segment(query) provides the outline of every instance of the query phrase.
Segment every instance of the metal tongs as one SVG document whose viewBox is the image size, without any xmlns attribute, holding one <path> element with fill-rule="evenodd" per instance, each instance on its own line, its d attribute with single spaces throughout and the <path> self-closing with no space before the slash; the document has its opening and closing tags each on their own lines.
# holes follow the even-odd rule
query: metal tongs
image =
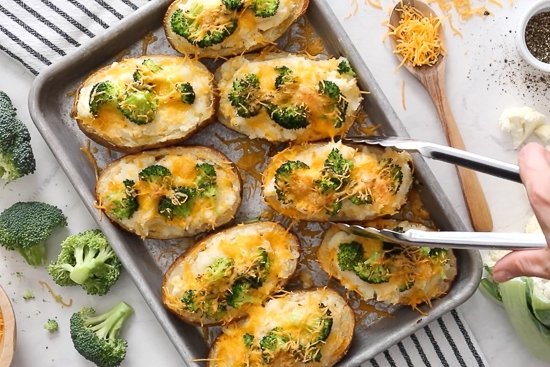
<svg viewBox="0 0 550 367">
<path fill-rule="evenodd" d="M 509 233 L 481 232 L 435 232 L 410 229 L 402 233 L 386 229 L 380 229 L 342 223 L 331 223 L 342 230 L 359 236 L 372 238 L 387 242 L 408 246 L 419 246 L 441 248 L 470 249 L 500 249 L 513 250 L 540 249 L 548 247 L 544 234 Z M 352 137 L 343 139 L 343 143 L 376 145 L 395 148 L 401 150 L 418 152 L 426 157 L 458 165 L 505 179 L 521 183 L 518 166 L 510 164 L 469 152 L 441 145 L 404 138 L 375 136 L 377 137 Z"/>
</svg>

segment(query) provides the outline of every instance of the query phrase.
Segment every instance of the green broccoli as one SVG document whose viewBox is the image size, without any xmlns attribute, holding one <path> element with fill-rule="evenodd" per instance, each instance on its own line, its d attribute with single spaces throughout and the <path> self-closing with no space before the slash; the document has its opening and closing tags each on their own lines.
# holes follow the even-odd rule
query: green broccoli
<svg viewBox="0 0 550 367">
<path fill-rule="evenodd" d="M 340 191 L 348 184 L 351 172 L 353 168 L 353 163 L 351 160 L 345 159 L 337 148 L 333 148 L 325 161 L 321 179 L 317 180 L 315 182 L 320 188 L 323 194 Z"/>
<path fill-rule="evenodd" d="M 268 252 L 262 247 L 258 249 L 258 256 L 257 258 L 248 270 L 248 272 L 243 279 L 249 282 L 253 288 L 257 288 L 261 286 L 265 280 L 269 272 L 271 264 Z"/>
<path fill-rule="evenodd" d="M 239 279 L 232 285 L 230 293 L 227 298 L 227 304 L 234 308 L 239 308 L 245 304 L 252 301 L 252 299 L 250 295 L 250 291 L 252 287 L 249 281 L 245 279 Z"/>
<path fill-rule="evenodd" d="M 164 196 L 159 200 L 158 212 L 162 215 L 171 220 L 175 217 L 179 217 L 183 218 L 190 215 L 193 207 L 194 200 L 197 195 L 197 190 L 193 188 L 181 186 L 174 189 L 170 196 Z"/>
<path fill-rule="evenodd" d="M 320 326 L 321 324 L 321 328 L 319 334 L 319 335 L 316 341 L 325 341 L 328 337 L 329 336 L 332 329 L 333 323 L 332 313 L 331 313 L 330 309 L 327 309 L 325 314 L 323 315 L 319 321 Z M 321 303 L 319 306 L 321 309 L 325 309 L 328 307 Z"/>
<path fill-rule="evenodd" d="M 305 128 L 309 125 L 308 118 L 308 111 L 306 105 L 299 105 L 279 106 L 269 103 L 267 107 L 268 112 L 272 120 L 282 127 L 286 129 L 292 129 L 292 130 Z"/>
<path fill-rule="evenodd" d="M 325 80 L 320 82 L 319 83 L 319 93 L 328 97 L 331 101 L 329 105 L 330 108 L 335 108 L 337 112 L 337 116 L 334 122 L 335 128 L 341 128 L 345 120 L 348 104 L 340 90 L 339 86 L 335 83 L 331 81 Z"/>
<path fill-rule="evenodd" d="M 275 187 L 277 195 L 278 200 L 283 203 L 290 203 L 289 199 L 287 198 L 285 193 L 291 186 L 291 178 L 292 174 L 295 170 L 306 169 L 311 168 L 306 164 L 300 161 L 287 161 L 278 168 L 275 173 Z"/>
<path fill-rule="evenodd" d="M 341 270 L 346 271 L 352 271 L 357 264 L 362 261 L 363 257 L 363 248 L 361 244 L 355 241 L 348 243 L 341 243 L 338 248 L 337 257 L 338 264 Z"/>
<path fill-rule="evenodd" d="M 254 338 L 254 336 L 248 333 L 245 333 L 243 336 L 243 341 L 245 345 L 247 348 L 251 348 L 253 344 Z"/>
<path fill-rule="evenodd" d="M 52 319 L 48 319 L 46 323 L 44 325 L 44 329 L 51 333 L 54 333 L 58 331 L 58 323 L 57 321 Z"/>
<path fill-rule="evenodd" d="M 379 261 L 380 255 L 377 253 L 375 253 L 366 260 L 362 261 L 355 265 L 354 270 L 360 279 L 372 284 L 378 284 L 386 282 L 389 280 L 389 271 L 385 265 Z"/>
<path fill-rule="evenodd" d="M 205 274 L 208 278 L 209 281 L 215 282 L 227 276 L 229 272 L 233 269 L 234 262 L 232 258 L 226 257 L 219 257 L 214 260 L 212 264 L 208 266 Z"/>
<path fill-rule="evenodd" d="M 185 291 L 183 297 L 182 295 L 181 302 L 183 303 L 183 307 L 188 311 L 192 313 L 196 312 L 198 310 L 198 306 L 196 304 L 194 299 L 195 297 L 195 291 L 193 290 L 187 290 L 188 291 Z"/>
<path fill-rule="evenodd" d="M 92 307 L 86 307 L 73 314 L 70 320 L 70 333 L 75 349 L 86 359 L 94 363 L 99 367 L 116 367 L 125 359 L 127 346 L 127 341 L 120 337 L 120 331 L 125 321 L 132 315 L 133 311 L 132 307 L 122 301 L 110 310 L 98 316 Z"/>
<path fill-rule="evenodd" d="M 283 334 L 280 328 L 274 328 L 269 332 L 261 339 L 259 344 L 260 348 L 263 352 L 262 357 L 264 363 L 270 363 L 273 355 L 287 343 L 289 342 L 289 337 Z"/>
<path fill-rule="evenodd" d="M 217 189 L 216 182 L 217 176 L 215 168 L 212 164 L 206 163 L 201 163 L 196 166 L 198 171 L 197 180 L 197 190 L 200 195 L 206 197 L 215 197 Z"/>
<path fill-rule="evenodd" d="M 181 101 L 186 104 L 191 105 L 193 104 L 196 98 L 196 95 L 194 90 L 192 86 L 189 82 L 184 82 L 186 83 L 181 83 L 176 85 L 176 87 L 181 96 Z"/>
<path fill-rule="evenodd" d="M 169 169 L 161 165 L 156 165 L 156 164 L 147 167 L 141 170 L 138 175 L 140 180 L 155 183 L 161 183 L 164 178 L 172 175 Z"/>
<path fill-rule="evenodd" d="M 264 18 L 270 17 L 276 14 L 280 4 L 280 0 L 253 0 L 251 7 L 257 17 L 258 16 Z"/>
<path fill-rule="evenodd" d="M 305 345 L 299 345 L 298 349 L 296 353 L 300 358 L 302 362 L 307 363 L 314 361 L 316 362 L 320 361 L 322 357 L 321 348 L 323 344 L 330 334 L 333 324 L 333 320 L 330 309 L 321 302 L 318 307 L 325 313 L 320 318 L 314 319 L 312 324 L 308 327 L 314 332 L 318 331 L 318 336 Z"/>
<path fill-rule="evenodd" d="M 61 243 L 61 251 L 56 261 L 52 262 L 48 267 L 48 272 L 56 283 L 61 286 L 66 286 L 81 285 L 89 295 L 105 295 L 118 279 L 120 275 L 122 265 L 103 233 L 99 230 L 89 230 L 78 234 L 70 236 Z"/>
<path fill-rule="evenodd" d="M 262 105 L 258 95 L 260 91 L 260 82 L 256 74 L 248 74 L 240 78 L 233 81 L 232 88 L 229 93 L 228 98 L 232 106 L 236 108 L 238 116 L 246 118 L 252 117 L 258 115 L 261 109 Z"/>
<path fill-rule="evenodd" d="M 150 70 L 152 73 L 156 73 L 161 70 L 162 70 L 162 67 L 156 63 L 156 62 L 151 59 L 147 59 L 143 61 L 141 65 L 137 67 L 133 74 L 133 78 L 134 82 L 141 84 L 143 81 L 143 70 L 146 69 Z"/>
<path fill-rule="evenodd" d="M 110 212 L 118 219 L 128 219 L 132 217 L 134 213 L 138 210 L 139 204 L 137 198 L 137 194 L 135 188 L 135 181 L 127 179 L 123 181 L 125 189 L 123 193 L 116 194 L 121 198 L 116 198 L 112 200 L 113 207 Z"/>
<path fill-rule="evenodd" d="M 403 174 L 400 166 L 394 163 L 391 158 L 385 158 L 380 161 L 381 171 L 380 176 L 390 181 L 389 183 L 391 191 L 395 194 L 401 186 L 403 181 Z"/>
<path fill-rule="evenodd" d="M 286 84 L 294 82 L 293 71 L 289 68 L 286 66 L 281 66 L 279 67 L 275 67 L 275 71 L 276 70 L 278 74 L 275 80 L 275 85 L 276 89 L 278 89 L 282 86 Z"/>
<path fill-rule="evenodd" d="M 170 22 L 172 31 L 178 35 L 183 37 L 192 44 L 202 48 L 209 47 L 221 43 L 237 29 L 238 23 L 237 19 L 228 17 L 227 14 L 219 14 L 219 16 L 208 17 L 216 22 L 213 24 L 201 24 L 197 22 L 197 15 L 203 11 L 203 5 L 199 4 L 189 11 L 185 12 L 180 9 L 176 10 L 172 15 Z"/>
<path fill-rule="evenodd" d="M 34 172 L 36 167 L 36 163 L 30 142 L 31 138 L 30 134 L 26 126 L 17 118 L 15 109 L 10 99 L 6 93 L 0 91 L 0 178 L 8 181 L 12 181 Z"/>
<path fill-rule="evenodd" d="M 150 124 L 154 120 L 159 103 L 157 98 L 151 91 L 145 90 L 129 90 L 124 95 L 122 100 L 118 104 L 118 108 L 123 115 L 130 121 L 138 125 Z"/>
<path fill-rule="evenodd" d="M 222 0 L 222 2 L 227 9 L 231 11 L 238 10 L 242 8 L 244 4 L 244 1 L 242 0 Z"/>
<path fill-rule="evenodd" d="M 350 65 L 348 61 L 348 60 L 345 59 L 341 61 L 338 66 L 338 72 L 341 74 L 348 74 L 352 76 L 356 76 L 356 74 Z"/>
<path fill-rule="evenodd" d="M 25 291 L 25 292 L 22 297 L 25 301 L 29 301 L 35 299 L 34 293 L 30 290 Z"/>
<path fill-rule="evenodd" d="M 89 105 L 90 111 L 94 117 L 97 117 L 102 107 L 106 105 L 111 105 L 115 106 L 118 101 L 119 96 L 121 92 L 120 88 L 114 83 L 110 81 L 103 81 L 94 85 L 92 88 L 89 99 Z"/>
<path fill-rule="evenodd" d="M 336 216 L 341 210 L 343 206 L 343 202 L 342 201 L 338 199 L 337 201 L 332 202 L 329 206 L 326 211 L 327 215 L 332 216 Z"/>
<path fill-rule="evenodd" d="M 362 205 L 371 204 L 373 203 L 373 199 L 371 195 L 369 194 L 365 197 L 362 195 L 357 194 L 350 197 L 349 198 L 350 201 L 355 205 Z"/>
<path fill-rule="evenodd" d="M 67 225 L 67 220 L 61 210 L 54 206 L 40 202 L 18 202 L 13 205 L 0 214 L 0 245 L 10 250 L 16 250 L 24 257 L 28 264 L 35 266 L 43 264 L 46 259 L 46 249 L 45 242 L 56 227 L 62 227 Z"/>
</svg>

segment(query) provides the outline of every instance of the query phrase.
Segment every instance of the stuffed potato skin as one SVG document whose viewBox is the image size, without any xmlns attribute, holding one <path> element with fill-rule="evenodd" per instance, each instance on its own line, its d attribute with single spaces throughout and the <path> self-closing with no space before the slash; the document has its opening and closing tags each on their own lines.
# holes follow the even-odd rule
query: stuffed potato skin
<svg viewBox="0 0 550 367">
<path fill-rule="evenodd" d="M 374 300 L 390 304 L 398 304 L 407 305 L 415 308 L 422 303 L 426 303 L 445 294 L 449 289 L 457 273 L 456 258 L 452 250 L 440 249 L 432 249 L 425 247 L 391 245 L 375 239 L 358 236 L 342 231 L 333 226 L 325 234 L 318 252 L 318 260 L 323 270 L 336 279 L 349 290 L 358 293 L 364 300 Z M 400 231 L 405 231 L 410 228 L 425 230 L 430 230 L 422 225 L 405 221 L 385 220 L 380 220 L 367 224 L 371 226 Z"/>
<path fill-rule="evenodd" d="M 311 221 L 360 221 L 395 214 L 406 201 L 408 192 L 413 182 L 411 165 L 412 159 L 408 153 L 374 147 L 360 146 L 354 147 L 345 145 L 340 142 L 328 142 L 297 145 L 288 148 L 275 155 L 270 161 L 263 175 L 263 196 L 268 205 L 278 212 L 295 219 Z"/>
<path fill-rule="evenodd" d="M 299 253 L 299 239 L 276 222 L 259 222 L 250 224 L 242 224 L 219 232 L 209 236 L 192 246 L 170 266 L 164 277 L 162 289 L 162 301 L 168 309 L 186 322 L 204 325 L 225 324 L 246 315 L 248 309 L 265 301 L 273 294 L 279 292 L 296 270 Z"/>
<path fill-rule="evenodd" d="M 299 366 L 330 367 L 337 363 L 346 353 L 350 345 L 355 324 L 354 313 L 341 296 L 331 289 L 325 288 L 291 292 L 270 300 L 263 306 L 255 306 L 250 309 L 248 318 L 234 322 L 225 327 L 222 333 L 215 341 L 209 353 L 208 367 L 266 366 L 299 367 Z"/>
<path fill-rule="evenodd" d="M 202 63 L 188 58 L 163 55 L 153 55 L 137 58 L 128 58 L 100 69 L 84 80 L 77 91 L 72 113 L 80 129 L 90 138 L 100 144 L 114 150 L 126 152 L 133 152 L 172 145 L 182 141 L 212 120 L 217 109 L 218 99 L 214 87 L 213 76 Z"/>
<path fill-rule="evenodd" d="M 102 171 L 96 185 L 96 194 L 98 205 L 111 220 L 123 228 L 144 238 L 167 239 L 186 237 L 216 228 L 232 220 L 240 204 L 242 184 L 237 170 L 231 161 L 221 153 L 211 148 L 196 146 L 166 148 L 128 155 L 113 162 Z"/>
<path fill-rule="evenodd" d="M 263 47 L 274 42 L 306 11 L 309 0 L 176 0 L 169 7 L 164 18 L 164 28 L 166 36 L 172 47 L 180 53 L 195 55 L 200 58 L 216 58 L 237 55 Z"/>
<path fill-rule="evenodd" d="M 259 138 L 274 142 L 295 141 L 300 142 L 315 141 L 344 135 L 352 125 L 362 100 L 356 77 L 347 60 L 343 57 L 324 60 L 311 59 L 305 56 L 282 53 L 238 56 L 229 60 L 218 69 L 215 76 L 220 92 L 220 106 L 217 118 L 226 126 L 252 138 Z"/>
</svg>

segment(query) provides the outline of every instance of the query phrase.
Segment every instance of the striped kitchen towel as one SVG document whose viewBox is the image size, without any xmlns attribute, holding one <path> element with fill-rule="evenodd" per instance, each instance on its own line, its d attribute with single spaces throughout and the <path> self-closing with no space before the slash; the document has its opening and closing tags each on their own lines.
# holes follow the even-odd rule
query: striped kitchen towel
<svg viewBox="0 0 550 367">
<path fill-rule="evenodd" d="M 112 25 L 149 1 L 147 0 L 1 0 L 0 5 L 0 49 L 19 62 L 35 75 L 49 65 L 103 32 Z M 389 366 L 488 366 L 474 338 L 459 311 L 453 310 L 442 318 L 433 322 L 418 332 L 362 365 L 366 367 Z"/>
</svg>

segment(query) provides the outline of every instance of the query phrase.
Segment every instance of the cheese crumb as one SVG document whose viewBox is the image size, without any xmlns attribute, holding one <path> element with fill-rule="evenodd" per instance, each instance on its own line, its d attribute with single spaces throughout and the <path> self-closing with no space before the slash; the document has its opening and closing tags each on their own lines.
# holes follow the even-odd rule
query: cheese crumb
<svg viewBox="0 0 550 367">
<path fill-rule="evenodd" d="M 518 148 L 531 134 L 536 133 L 538 137 L 546 142 L 550 136 L 550 128 L 545 126 L 545 121 L 546 119 L 544 115 L 530 107 L 524 106 L 525 107 L 511 108 L 504 110 L 499 120 L 500 129 L 512 135 L 514 148 Z"/>
</svg>

